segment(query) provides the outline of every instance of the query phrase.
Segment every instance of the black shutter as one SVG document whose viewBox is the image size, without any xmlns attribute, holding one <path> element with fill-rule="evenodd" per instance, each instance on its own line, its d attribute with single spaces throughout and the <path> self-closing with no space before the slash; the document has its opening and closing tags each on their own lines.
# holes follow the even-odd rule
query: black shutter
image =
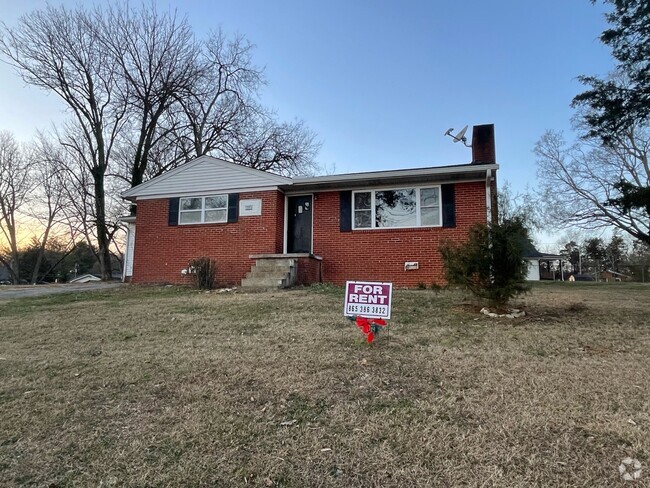
<svg viewBox="0 0 650 488">
<path fill-rule="evenodd" d="M 179 198 L 169 198 L 169 205 L 168 226 L 178 226 L 179 204 Z"/>
<path fill-rule="evenodd" d="M 340 232 L 350 232 L 352 229 L 352 191 L 340 191 Z"/>
<path fill-rule="evenodd" d="M 239 193 L 228 194 L 228 217 L 227 221 L 230 223 L 236 222 L 238 221 Z"/>
<path fill-rule="evenodd" d="M 448 228 L 456 227 L 455 208 L 455 188 L 454 184 L 443 184 L 441 187 L 442 215 L 442 226 Z"/>
</svg>

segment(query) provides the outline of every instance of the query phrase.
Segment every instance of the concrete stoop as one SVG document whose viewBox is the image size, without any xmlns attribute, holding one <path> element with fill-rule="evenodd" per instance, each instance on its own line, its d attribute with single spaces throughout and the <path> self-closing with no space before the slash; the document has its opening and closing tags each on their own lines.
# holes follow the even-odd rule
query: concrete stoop
<svg viewBox="0 0 650 488">
<path fill-rule="evenodd" d="M 291 258 L 257 258 L 256 262 L 241 283 L 241 288 L 248 291 L 259 290 L 269 290 L 287 288 L 293 286 L 296 282 L 298 260 Z"/>
</svg>

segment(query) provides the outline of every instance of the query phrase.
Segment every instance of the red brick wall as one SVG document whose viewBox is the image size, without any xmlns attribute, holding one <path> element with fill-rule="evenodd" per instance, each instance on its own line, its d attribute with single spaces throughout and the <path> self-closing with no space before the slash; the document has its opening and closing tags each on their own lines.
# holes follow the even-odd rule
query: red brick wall
<svg viewBox="0 0 650 488">
<path fill-rule="evenodd" d="M 339 221 L 339 191 L 316 193 L 314 203 L 314 253 L 323 257 L 322 266 L 323 281 L 341 285 L 347 280 L 391 281 L 397 286 L 416 286 L 420 283 L 444 283 L 444 269 L 438 247 L 444 239 L 461 240 L 466 238 L 469 227 L 474 223 L 486 221 L 485 182 L 456 183 L 456 228 L 375 229 L 340 232 Z M 189 259 L 201 256 L 209 256 L 217 261 L 217 280 L 219 284 L 238 285 L 254 263 L 248 256 L 261 253 L 281 253 L 283 249 L 284 227 L 284 195 L 279 191 L 240 193 L 240 199 L 262 198 L 262 216 L 240 217 L 237 223 L 168 226 L 168 199 L 138 201 L 133 283 L 191 283 L 191 278 L 182 276 L 180 270 L 187 267 Z M 299 283 L 319 282 L 321 271 L 316 260 L 300 258 L 299 263 Z M 405 261 L 419 261 L 419 270 L 404 271 Z"/>
<path fill-rule="evenodd" d="M 302 258 L 298 258 L 298 264 L 296 284 L 301 285 L 307 285 L 321 282 L 321 273 L 322 261 L 312 258 Z"/>
<path fill-rule="evenodd" d="M 392 281 L 397 286 L 417 286 L 419 282 L 429 285 L 433 282 L 444 284 L 444 271 L 441 256 L 438 250 L 440 243 L 446 239 L 458 241 L 466 238 L 469 227 L 473 224 L 486 222 L 486 199 L 484 182 L 458 183 L 455 188 L 456 210 L 456 228 L 427 228 L 354 230 L 350 232 L 340 232 L 339 221 L 339 192 L 325 192 L 315 194 L 314 211 L 314 253 L 323 257 L 323 281 L 341 285 L 347 280 Z M 404 271 L 404 264 L 407 261 L 419 261 L 419 270 Z"/>
<path fill-rule="evenodd" d="M 202 256 L 207 256 L 217 260 L 217 283 L 224 285 L 238 285 L 255 262 L 249 258 L 249 254 L 282 252 L 283 232 L 283 218 L 277 217 L 284 214 L 284 195 L 278 191 L 240 193 L 240 199 L 262 198 L 262 216 L 239 217 L 237 223 L 185 225 L 168 226 L 168 199 L 141 200 L 137 201 L 136 233 L 134 267 L 132 283 L 170 283 L 187 284 L 191 283 L 191 277 L 181 275 L 181 270 L 188 267 L 188 260 Z"/>
<path fill-rule="evenodd" d="M 276 227 L 276 235 L 275 233 L 276 244 L 275 253 L 283 253 L 284 234 L 285 204 L 285 197 L 283 193 L 277 191 L 276 207 L 276 211 L 275 216 L 277 224 Z"/>
</svg>

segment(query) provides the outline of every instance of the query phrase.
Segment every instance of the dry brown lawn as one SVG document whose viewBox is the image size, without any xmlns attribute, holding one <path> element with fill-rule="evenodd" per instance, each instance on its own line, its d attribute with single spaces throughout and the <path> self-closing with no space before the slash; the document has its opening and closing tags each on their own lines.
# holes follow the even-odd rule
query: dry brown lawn
<svg viewBox="0 0 650 488">
<path fill-rule="evenodd" d="M 128 287 L 109 291 L 0 302 L 0 486 L 15 486 L 203 486 L 344 487 L 489 486 L 512 487 L 549 486 L 650 486 L 650 287 L 639 285 L 560 284 L 538 286 L 522 302 L 529 315 L 521 319 L 492 319 L 479 314 L 471 299 L 456 291 L 395 291 L 391 330 L 370 347 L 353 324 L 342 317 L 342 290 L 328 287 L 259 294 L 208 294 L 173 288 Z M 628 455 L 644 464 L 638 483 L 623 481 L 617 468 Z"/>
</svg>

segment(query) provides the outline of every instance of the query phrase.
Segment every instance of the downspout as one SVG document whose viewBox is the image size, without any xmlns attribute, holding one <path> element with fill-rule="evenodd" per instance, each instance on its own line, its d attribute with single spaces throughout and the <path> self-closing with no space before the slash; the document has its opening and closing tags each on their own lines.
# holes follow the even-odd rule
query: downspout
<svg viewBox="0 0 650 488">
<path fill-rule="evenodd" d="M 129 225 L 127 223 L 127 232 L 125 250 L 122 268 L 122 275 L 121 279 L 122 283 L 124 283 L 126 279 L 126 270 L 129 257 L 129 239 L 131 230 Z"/>
<path fill-rule="evenodd" d="M 486 173 L 486 214 L 487 222 L 490 223 L 492 222 L 492 205 L 491 184 L 492 170 L 487 168 Z"/>
</svg>

